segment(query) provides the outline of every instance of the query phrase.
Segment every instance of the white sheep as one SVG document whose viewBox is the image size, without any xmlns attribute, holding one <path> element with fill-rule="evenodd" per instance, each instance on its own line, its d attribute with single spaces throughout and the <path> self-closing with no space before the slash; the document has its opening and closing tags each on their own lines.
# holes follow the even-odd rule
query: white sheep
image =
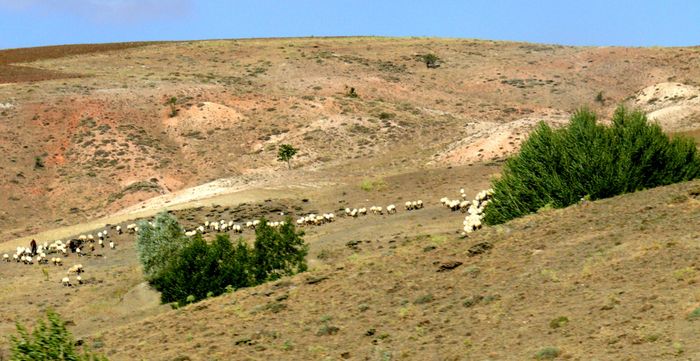
<svg viewBox="0 0 700 361">
<path fill-rule="evenodd" d="M 121 235 L 122 233 L 122 229 L 120 225 L 117 225 L 115 228 L 117 232 L 117 234 Z"/>
<path fill-rule="evenodd" d="M 76 279 L 79 284 L 83 284 L 83 281 L 81 276 L 79 274 L 76 278 Z"/>
<path fill-rule="evenodd" d="M 110 249 L 114 250 L 115 248 L 115 243 L 111 240 L 110 239 L 109 245 Z"/>
<path fill-rule="evenodd" d="M 387 213 L 387 214 L 391 214 L 396 213 L 396 206 L 393 204 L 391 204 L 386 207 Z"/>
<path fill-rule="evenodd" d="M 9 262 L 11 261 L 9 255 L 7 254 L 3 254 L 3 259 L 5 262 Z"/>
<path fill-rule="evenodd" d="M 83 268 L 82 264 L 76 264 L 72 266 L 67 270 L 67 274 L 71 274 L 74 273 L 79 275 L 80 273 L 84 272 L 84 268 Z"/>
<path fill-rule="evenodd" d="M 69 277 L 63 277 L 61 280 L 62 285 L 65 286 L 71 286 L 70 280 Z"/>
</svg>

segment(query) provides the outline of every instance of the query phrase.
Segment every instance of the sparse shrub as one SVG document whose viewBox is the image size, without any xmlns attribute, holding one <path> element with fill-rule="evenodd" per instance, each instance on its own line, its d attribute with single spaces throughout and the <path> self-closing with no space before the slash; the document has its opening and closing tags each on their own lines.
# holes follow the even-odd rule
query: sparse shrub
<svg viewBox="0 0 700 361">
<path fill-rule="evenodd" d="M 475 295 L 467 298 L 463 301 L 463 306 L 467 308 L 471 307 L 476 305 L 483 300 L 484 297 L 480 295 Z"/>
<path fill-rule="evenodd" d="M 561 351 L 558 348 L 554 347 L 546 347 L 542 349 L 541 349 L 535 353 L 534 358 L 537 360 L 551 360 L 556 358 L 561 355 Z"/>
<path fill-rule="evenodd" d="M 560 317 L 555 318 L 550 321 L 549 326 L 554 329 L 560 328 L 563 327 L 569 323 L 569 319 L 567 317 L 563 316 L 558 316 Z"/>
<path fill-rule="evenodd" d="M 384 190 L 387 186 L 386 182 L 383 180 L 372 180 L 366 179 L 361 182 L 360 187 L 363 191 L 370 192 L 374 190 L 379 191 Z"/>
<path fill-rule="evenodd" d="M 688 317 L 689 320 L 700 320 L 700 307 L 698 307 L 689 314 Z"/>
<path fill-rule="evenodd" d="M 595 97 L 595 101 L 601 104 L 601 105 L 604 104 L 605 100 L 604 95 L 602 91 L 599 91 Z"/>
<path fill-rule="evenodd" d="M 75 347 L 75 341 L 58 314 L 50 310 L 46 312 L 47 321 L 40 319 L 34 329 L 30 334 L 26 327 L 18 323 L 16 325 L 18 336 L 10 336 L 11 350 L 11 360 L 17 361 L 106 361 L 107 358 L 98 354 L 93 354 L 88 351 L 79 354 Z"/>
<path fill-rule="evenodd" d="M 358 98 L 359 96 L 354 87 L 350 87 L 346 94 L 347 97 L 354 98 Z"/>
<path fill-rule="evenodd" d="M 44 162 L 42 157 L 38 156 L 35 157 L 34 169 L 43 169 L 45 166 Z"/>
<path fill-rule="evenodd" d="M 440 60 L 438 56 L 432 53 L 428 53 L 430 54 L 425 54 L 420 56 L 420 59 L 425 63 L 427 68 L 437 68 L 440 66 L 439 62 Z"/>
<path fill-rule="evenodd" d="M 329 324 L 331 317 L 329 316 L 325 316 L 320 319 L 323 324 L 318 330 L 316 333 L 317 336 L 333 335 L 339 332 L 340 328 L 337 327 Z"/>
<path fill-rule="evenodd" d="M 433 301 L 434 298 L 432 294 L 427 294 L 417 298 L 413 303 L 417 305 L 421 304 L 425 304 Z"/>
<path fill-rule="evenodd" d="M 381 112 L 378 116 L 380 120 L 387 120 L 395 118 L 396 114 L 394 113 L 385 112 Z"/>
<path fill-rule="evenodd" d="M 533 212 L 549 204 L 556 208 L 566 207 L 579 201 L 582 196 L 588 195 L 594 200 L 639 190 L 693 179 L 700 176 L 700 158 L 693 140 L 681 137 L 669 138 L 658 125 L 648 123 L 644 113 L 619 107 L 614 114 L 611 126 L 598 125 L 594 114 L 586 109 L 575 112 L 568 127 L 554 130 L 542 122 L 522 145 L 520 152 L 505 163 L 501 177 L 493 182 L 494 197 L 485 210 L 485 222 L 492 225 L 501 223 Z"/>
</svg>

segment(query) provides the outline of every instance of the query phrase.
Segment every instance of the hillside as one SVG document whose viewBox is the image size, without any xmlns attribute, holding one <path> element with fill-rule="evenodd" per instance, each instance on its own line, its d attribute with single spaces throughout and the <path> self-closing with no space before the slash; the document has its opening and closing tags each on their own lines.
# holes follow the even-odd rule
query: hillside
<svg viewBox="0 0 700 361">
<path fill-rule="evenodd" d="M 358 226 L 350 237 L 359 241 L 357 245 L 326 252 L 312 271 L 273 283 L 229 294 L 114 329 L 106 330 L 92 337 L 113 360 L 147 359 L 152 360 L 261 360 L 317 360 L 323 359 L 392 360 L 527 360 L 546 347 L 559 348 L 562 360 L 694 360 L 700 358 L 700 345 L 696 338 L 698 321 L 688 317 L 700 304 L 697 288 L 700 247 L 700 229 L 691 226 L 700 218 L 700 182 L 695 181 L 529 216 L 498 227 L 485 229 L 464 240 L 451 233 L 414 234 L 410 232 L 367 234 L 365 226 Z"/>
<path fill-rule="evenodd" d="M 461 39 L 349 37 L 227 40 L 58 46 L 0 51 L 0 152 L 0 255 L 36 239 L 40 243 L 67 239 L 148 218 L 167 208 L 187 229 L 218 219 L 241 223 L 264 216 L 274 221 L 313 213 L 336 212 L 337 222 L 305 228 L 310 272 L 174 309 L 159 302 L 159 295 L 146 284 L 136 255 L 134 234 L 109 232 L 116 249 L 98 248 L 82 257 L 69 253 L 62 266 L 0 262 L 0 335 L 13 334 L 16 321 L 30 325 L 50 307 L 59 312 L 80 342 L 116 360 L 531 360 L 538 352 L 556 354 L 563 360 L 700 360 L 700 344 L 695 340 L 700 319 L 688 316 L 700 307 L 697 285 L 700 269 L 700 181 L 678 184 L 531 215 L 463 237 L 460 233 L 464 213 L 450 211 L 438 201 L 441 197 L 457 198 L 462 187 L 470 197 L 486 188 L 539 120 L 557 126 L 566 124 L 573 109 L 588 105 L 605 122 L 619 103 L 644 110 L 670 134 L 692 136 L 700 145 L 700 48 L 579 47 Z M 398 205 L 398 213 L 345 218 L 344 208 Z M 276 146 L 288 142 L 301 149 L 290 170 L 276 159 Z M 78 263 L 85 265 L 84 284 L 60 285 L 67 268 Z M 440 58 L 439 68 L 427 68 L 421 57 L 432 52 Z M 407 212 L 402 203 L 422 199 L 424 208 Z M 8 339 L 0 336 L 0 361 L 8 358 Z M 251 243 L 255 233 L 247 228 L 240 236 Z"/>
<path fill-rule="evenodd" d="M 208 182 L 223 179 L 208 195 L 253 187 L 283 187 L 290 184 L 338 183 L 438 167 L 497 162 L 514 150 L 537 121 L 562 124 L 573 109 L 586 104 L 605 117 L 621 101 L 653 111 L 665 122 L 666 130 L 690 132 L 698 130 L 697 93 L 700 77 L 700 48 L 644 48 L 580 47 L 454 39 L 364 37 L 227 40 L 187 42 L 78 45 L 0 51 L 0 66 L 13 68 L 0 81 L 0 151 L 10 155 L 0 160 L 0 240 L 96 219 L 158 195 L 167 195 Z M 275 147 L 284 141 L 301 148 L 292 177 L 282 172 L 285 166 L 275 160 Z M 432 52 L 441 58 L 440 68 L 428 69 L 420 60 L 420 56 Z M 667 84 L 678 84 L 685 89 L 677 94 Z M 353 87 L 358 97 L 347 96 Z"/>
</svg>

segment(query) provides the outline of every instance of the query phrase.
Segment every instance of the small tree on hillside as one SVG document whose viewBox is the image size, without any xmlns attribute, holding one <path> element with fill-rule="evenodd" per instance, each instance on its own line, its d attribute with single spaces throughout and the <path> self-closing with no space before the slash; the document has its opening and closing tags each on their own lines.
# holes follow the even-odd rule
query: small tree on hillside
<svg viewBox="0 0 700 361">
<path fill-rule="evenodd" d="M 427 68 L 438 68 L 439 66 L 439 62 L 440 60 L 438 56 L 432 53 L 422 55 L 422 59 L 424 63 L 425 63 Z"/>
<path fill-rule="evenodd" d="M 145 277 L 150 281 L 157 277 L 173 256 L 187 243 L 188 239 L 184 234 L 183 230 L 176 218 L 166 212 L 162 212 L 156 216 L 152 226 L 148 221 L 141 221 L 139 224 L 139 233 L 137 239 L 136 246 L 139 258 L 144 270 Z"/>
<path fill-rule="evenodd" d="M 278 161 L 283 161 L 287 162 L 288 168 L 289 169 L 291 169 L 291 160 L 296 154 L 298 150 L 291 145 L 289 144 L 283 144 L 279 146 L 278 151 Z"/>
</svg>

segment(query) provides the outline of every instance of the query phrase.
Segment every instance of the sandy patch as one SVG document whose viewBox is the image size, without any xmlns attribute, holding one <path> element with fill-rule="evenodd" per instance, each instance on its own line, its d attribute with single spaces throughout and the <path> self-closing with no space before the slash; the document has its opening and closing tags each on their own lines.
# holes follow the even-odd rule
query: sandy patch
<svg viewBox="0 0 700 361">
<path fill-rule="evenodd" d="M 175 132 L 179 134 L 186 134 L 194 132 L 205 132 L 217 128 L 226 128 L 244 119 L 244 116 L 236 109 L 221 104 L 210 102 L 203 102 L 188 108 L 180 109 L 178 115 L 174 117 L 168 117 L 164 120 L 164 124 L 168 132 Z"/>
<path fill-rule="evenodd" d="M 522 118 L 505 124 L 488 122 L 471 123 L 467 125 L 470 129 L 470 135 L 447 146 L 445 151 L 437 155 L 436 159 L 430 163 L 435 162 L 452 165 L 466 164 L 505 158 L 518 150 L 522 142 L 540 121 L 544 121 L 548 124 L 554 126 L 560 126 L 568 122 L 568 116 L 559 116 L 549 115 L 547 116 Z"/>
</svg>

